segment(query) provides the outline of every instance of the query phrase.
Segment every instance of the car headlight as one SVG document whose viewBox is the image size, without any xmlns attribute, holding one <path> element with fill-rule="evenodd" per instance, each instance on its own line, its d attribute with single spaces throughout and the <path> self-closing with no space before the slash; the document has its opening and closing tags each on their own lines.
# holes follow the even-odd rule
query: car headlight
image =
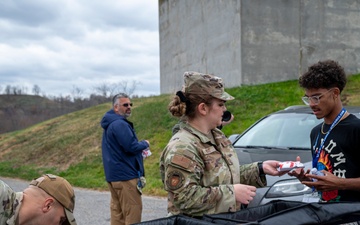
<svg viewBox="0 0 360 225">
<path fill-rule="evenodd" d="M 308 194 L 312 192 L 312 189 L 300 183 L 298 179 L 290 179 L 286 180 L 282 180 L 277 182 L 273 184 L 264 197 L 269 198 L 276 198 L 294 196 Z"/>
</svg>

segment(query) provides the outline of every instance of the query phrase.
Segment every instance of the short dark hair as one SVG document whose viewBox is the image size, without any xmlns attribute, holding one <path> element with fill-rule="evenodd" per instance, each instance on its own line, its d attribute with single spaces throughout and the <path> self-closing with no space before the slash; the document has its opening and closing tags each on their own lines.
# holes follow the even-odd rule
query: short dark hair
<svg viewBox="0 0 360 225">
<path fill-rule="evenodd" d="M 118 99 L 123 98 L 130 98 L 127 94 L 123 93 L 118 93 L 120 94 L 116 94 L 113 98 L 112 100 L 113 106 L 116 104 Z"/>
<path fill-rule="evenodd" d="M 334 87 L 338 87 L 341 93 L 345 86 L 347 81 L 345 72 L 342 66 L 339 65 L 338 62 L 331 60 L 327 60 L 323 61 L 316 63 L 309 67 L 307 72 L 300 76 L 299 83 L 302 88 L 309 89 L 317 89 L 322 88 L 329 89 Z"/>
</svg>

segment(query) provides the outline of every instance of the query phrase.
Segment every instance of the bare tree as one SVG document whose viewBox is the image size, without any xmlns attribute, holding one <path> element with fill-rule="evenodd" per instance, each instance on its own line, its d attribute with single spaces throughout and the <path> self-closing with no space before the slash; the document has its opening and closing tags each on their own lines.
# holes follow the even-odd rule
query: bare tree
<svg viewBox="0 0 360 225">
<path fill-rule="evenodd" d="M 35 84 L 32 89 L 32 93 L 35 95 L 39 96 L 41 91 L 40 87 L 39 86 Z"/>
<path fill-rule="evenodd" d="M 11 88 L 11 92 L 13 95 L 17 95 L 20 94 L 21 90 L 20 92 L 19 90 L 16 86 L 12 86 Z"/>
<path fill-rule="evenodd" d="M 103 83 L 99 84 L 99 85 L 94 87 L 94 90 L 102 96 L 106 98 L 109 96 L 111 96 L 112 90 L 113 88 L 111 84 Z"/>
<path fill-rule="evenodd" d="M 129 81 L 125 80 L 122 81 L 114 85 L 117 87 L 115 88 L 116 92 L 121 92 L 125 93 L 130 96 L 134 93 L 138 85 L 141 85 L 141 82 L 134 80 L 131 81 L 131 84 L 129 84 Z"/>
<path fill-rule="evenodd" d="M 9 85 L 7 85 L 4 92 L 6 95 L 10 95 L 11 93 L 11 86 Z"/>
<path fill-rule="evenodd" d="M 74 85 L 73 84 L 73 88 L 71 92 L 74 100 L 77 99 L 81 99 L 84 92 L 83 89 L 80 88 Z"/>
<path fill-rule="evenodd" d="M 8 85 L 7 86 L 5 90 L 6 94 L 9 95 L 22 95 L 27 94 L 27 87 L 23 86 L 22 87 L 18 86 L 14 86 Z"/>
</svg>

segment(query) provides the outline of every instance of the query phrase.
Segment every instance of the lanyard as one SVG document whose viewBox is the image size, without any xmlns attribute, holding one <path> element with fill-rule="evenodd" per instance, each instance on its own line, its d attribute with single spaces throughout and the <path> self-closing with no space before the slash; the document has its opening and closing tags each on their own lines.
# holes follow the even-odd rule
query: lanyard
<svg viewBox="0 0 360 225">
<path fill-rule="evenodd" d="M 313 147 L 315 151 L 312 164 L 313 164 L 313 168 L 317 168 L 317 164 L 320 156 L 320 154 L 324 145 L 325 141 L 333 128 L 336 126 L 346 112 L 346 109 L 344 108 L 342 108 L 341 112 L 340 112 L 332 123 L 330 128 L 328 132 L 327 132 L 320 145 L 318 149 L 316 151 L 316 147 L 320 134 L 321 131 L 319 131 L 319 132 L 316 139 L 315 143 Z"/>
</svg>

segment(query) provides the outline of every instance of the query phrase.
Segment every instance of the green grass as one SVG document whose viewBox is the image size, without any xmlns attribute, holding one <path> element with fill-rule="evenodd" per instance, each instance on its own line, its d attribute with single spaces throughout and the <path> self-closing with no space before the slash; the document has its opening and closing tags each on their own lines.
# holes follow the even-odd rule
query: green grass
<svg viewBox="0 0 360 225">
<path fill-rule="evenodd" d="M 51 173 L 58 174 L 69 180 L 74 186 L 102 190 L 107 190 L 102 163 L 101 152 L 101 142 L 102 130 L 99 123 L 105 112 L 110 109 L 111 104 L 107 103 L 61 116 L 35 125 L 25 129 L 0 135 L 0 176 L 18 178 L 30 180 L 39 176 L 44 173 Z M 222 129 L 227 136 L 234 133 L 240 133 L 257 120 L 268 113 L 293 105 L 303 104 L 300 97 L 305 93 L 298 85 L 297 80 L 226 89 L 236 99 L 227 102 L 227 108 L 234 114 L 235 118 L 233 122 Z M 162 186 L 159 171 L 159 162 L 160 153 L 166 145 L 171 136 L 171 129 L 178 119 L 171 116 L 167 109 L 168 103 L 172 100 L 173 95 L 162 95 L 158 96 L 134 99 L 133 115 L 129 119 L 134 122 L 138 138 L 150 140 L 152 156 L 145 160 L 147 184 L 143 191 L 148 195 L 166 196 Z M 342 95 L 344 105 L 360 105 L 359 89 L 360 85 L 360 75 L 349 76 L 348 84 Z"/>
</svg>

